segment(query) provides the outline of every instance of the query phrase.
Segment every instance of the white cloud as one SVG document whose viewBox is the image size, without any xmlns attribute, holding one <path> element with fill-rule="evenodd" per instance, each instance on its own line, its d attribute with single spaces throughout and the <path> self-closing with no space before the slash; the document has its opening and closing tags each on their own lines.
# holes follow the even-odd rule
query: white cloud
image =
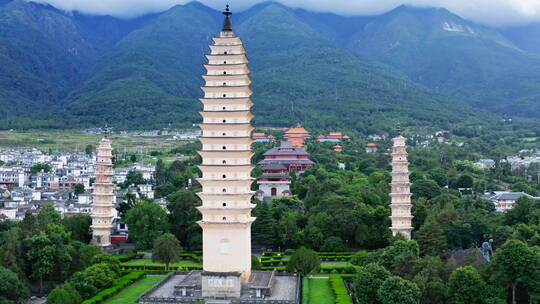
<svg viewBox="0 0 540 304">
<path fill-rule="evenodd" d="M 380 14 L 390 10 L 402 4 L 421 6 L 430 6 L 443 7 L 465 18 L 484 24 L 492 26 L 504 26 L 535 22 L 540 22 L 540 0 L 278 0 L 277 2 L 290 6 L 320 12 L 330 12 L 345 15 L 367 15 Z M 84 13 L 102 15 L 109 14 L 114 16 L 127 18 L 149 13 L 162 11 L 178 4 L 184 4 L 190 1 L 182 0 L 28 0 L 41 3 L 48 3 L 57 8 L 69 11 L 78 11 Z M 231 7 L 236 11 L 245 9 L 264 0 L 230 0 Z M 211 7 L 221 9 L 228 0 L 202 0 L 201 2 Z"/>
</svg>

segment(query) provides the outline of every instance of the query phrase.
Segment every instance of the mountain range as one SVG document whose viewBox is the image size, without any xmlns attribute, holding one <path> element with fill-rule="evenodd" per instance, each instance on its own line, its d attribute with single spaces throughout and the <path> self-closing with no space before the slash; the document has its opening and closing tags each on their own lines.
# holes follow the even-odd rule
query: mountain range
<svg viewBox="0 0 540 304">
<path fill-rule="evenodd" d="M 383 15 L 350 17 L 291 8 L 268 1 L 233 15 L 234 31 L 243 38 L 250 59 L 255 105 L 256 125 L 289 126 L 300 121 L 309 127 L 353 129 L 367 133 L 387 130 L 396 124 L 450 128 L 457 125 L 475 125 L 497 121 L 500 115 L 540 119 L 540 44 L 539 25 L 530 25 L 506 29 L 489 28 L 466 20 L 444 9 L 401 6 Z M 122 129 L 129 128 L 147 129 L 170 126 L 185 127 L 199 121 L 197 98 L 201 97 L 201 91 L 204 57 L 213 36 L 218 35 L 222 20 L 221 13 L 197 2 L 176 6 L 162 13 L 128 19 L 67 13 L 50 6 L 19 0 L 1 0 L 0 8 L 0 128 L 81 128 L 108 124 Z"/>
</svg>

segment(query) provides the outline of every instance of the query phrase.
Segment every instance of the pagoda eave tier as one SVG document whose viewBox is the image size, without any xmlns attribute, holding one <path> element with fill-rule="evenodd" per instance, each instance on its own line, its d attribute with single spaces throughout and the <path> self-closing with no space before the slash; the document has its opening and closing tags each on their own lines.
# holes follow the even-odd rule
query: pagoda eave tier
<svg viewBox="0 0 540 304">
<path fill-rule="evenodd" d="M 203 162 L 204 164 L 204 160 L 209 159 L 233 158 L 238 159 L 251 159 L 251 157 L 255 154 L 250 150 L 239 151 L 223 150 L 204 150 L 200 151 L 196 152 L 203 158 Z"/>
<path fill-rule="evenodd" d="M 250 170 L 254 169 L 255 166 L 251 164 L 239 164 L 235 165 L 223 164 L 219 164 L 209 165 L 203 164 L 198 166 L 198 167 L 201 171 L 205 170 L 212 171 L 227 169 L 231 171 L 228 172 L 242 172 L 246 170 Z"/>
<path fill-rule="evenodd" d="M 203 200 L 203 201 L 208 199 L 215 200 L 223 200 L 221 199 L 228 200 L 234 198 L 240 201 L 250 201 L 252 197 L 255 193 L 255 191 L 248 191 L 244 193 L 231 194 L 231 193 L 208 193 L 200 192 L 196 194 Z"/>
<path fill-rule="evenodd" d="M 246 117 L 250 119 L 254 117 L 254 116 L 250 109 L 245 109 L 243 110 L 237 110 L 233 111 L 233 110 L 228 111 L 220 110 L 212 111 L 208 111 L 204 110 L 199 112 L 203 118 L 246 118 Z M 247 122 L 245 123 L 249 123 L 251 122 Z"/>
<path fill-rule="evenodd" d="M 240 207 L 215 207 L 201 206 L 197 207 L 198 210 L 206 215 L 211 215 L 222 214 L 227 215 L 244 214 L 247 212 L 249 212 L 257 206 L 253 204 L 248 205 Z"/>
<path fill-rule="evenodd" d="M 204 136 L 199 138 L 203 146 L 210 145 L 241 145 L 241 144 L 245 145 L 249 145 L 251 144 L 253 140 L 248 136 L 244 137 L 229 137 L 225 136 L 219 137 L 208 137 Z"/>
<path fill-rule="evenodd" d="M 197 223 L 203 228 L 207 227 L 209 228 L 213 228 L 211 227 L 222 229 L 222 227 L 227 227 L 234 228 L 235 226 L 242 227 L 248 227 L 256 220 L 252 216 L 252 220 L 250 220 L 242 222 L 231 222 L 223 221 L 225 222 L 213 221 L 198 221 Z"/>
<path fill-rule="evenodd" d="M 242 41 L 240 37 L 236 36 L 233 34 L 232 36 L 222 37 L 212 37 L 213 42 L 214 40 L 215 45 L 242 45 Z"/>
<path fill-rule="evenodd" d="M 413 216 L 401 215 L 403 216 L 398 215 L 394 215 L 389 217 L 392 219 L 399 219 L 412 220 L 413 218 Z"/>
<path fill-rule="evenodd" d="M 203 131 L 203 136 L 208 135 L 213 133 L 210 132 L 216 132 L 216 134 L 222 134 L 224 130 L 227 132 L 233 132 L 237 131 L 238 132 L 242 131 L 247 133 L 251 132 L 254 128 L 251 124 L 247 123 L 226 123 L 228 124 L 220 123 L 202 123 L 198 125 Z"/>
<path fill-rule="evenodd" d="M 241 53 L 239 54 L 232 54 L 226 53 L 228 54 L 207 54 L 205 55 L 206 57 L 210 62 L 215 61 L 221 62 L 225 61 L 230 62 L 230 64 L 242 63 L 246 63 L 249 61 L 246 55 Z"/>
<path fill-rule="evenodd" d="M 234 93 L 237 94 L 242 93 L 248 95 L 246 96 L 241 96 L 243 97 L 247 97 L 251 96 L 253 92 L 250 88 L 249 85 L 244 85 L 240 86 L 202 86 L 201 88 L 204 93 L 207 94 L 213 93 L 214 94 L 230 94 Z M 222 97 L 221 96 L 217 96 L 217 98 L 227 98 L 226 96 Z"/>
<path fill-rule="evenodd" d="M 234 187 L 242 187 L 246 185 L 246 184 L 251 185 L 252 181 L 256 180 L 254 179 L 256 178 L 230 178 L 226 179 L 214 178 L 208 178 L 202 177 L 204 178 L 199 178 L 195 179 L 204 187 L 204 186 L 215 187 L 223 186 Z"/>
<path fill-rule="evenodd" d="M 205 81 L 246 81 L 246 83 L 250 83 L 251 82 L 248 76 L 248 74 L 219 74 L 215 75 L 204 75 L 202 76 Z"/>
</svg>

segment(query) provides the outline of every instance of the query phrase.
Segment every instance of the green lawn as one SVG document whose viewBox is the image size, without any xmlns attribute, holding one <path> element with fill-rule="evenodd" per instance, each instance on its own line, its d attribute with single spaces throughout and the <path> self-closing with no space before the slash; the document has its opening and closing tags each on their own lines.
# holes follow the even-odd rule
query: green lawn
<svg viewBox="0 0 540 304">
<path fill-rule="evenodd" d="M 303 303 L 308 304 L 334 304 L 334 296 L 333 292 L 331 288 L 329 279 L 310 279 L 308 284 L 309 288 L 308 293 L 308 302 L 302 301 Z"/>
<path fill-rule="evenodd" d="M 122 264 L 130 265 L 147 266 L 164 266 L 164 264 L 156 262 L 154 262 L 150 259 L 148 258 L 145 258 L 141 259 L 134 259 Z M 183 266 L 181 267 L 194 266 L 201 266 L 201 264 L 199 263 L 188 260 L 183 260 L 176 263 L 170 265 L 170 267 L 176 267 Z"/>
<path fill-rule="evenodd" d="M 147 276 L 143 278 L 135 283 L 127 287 L 114 296 L 106 300 L 103 304 L 134 304 L 138 303 L 138 299 L 141 295 L 167 276 L 161 275 L 158 276 Z"/>
</svg>

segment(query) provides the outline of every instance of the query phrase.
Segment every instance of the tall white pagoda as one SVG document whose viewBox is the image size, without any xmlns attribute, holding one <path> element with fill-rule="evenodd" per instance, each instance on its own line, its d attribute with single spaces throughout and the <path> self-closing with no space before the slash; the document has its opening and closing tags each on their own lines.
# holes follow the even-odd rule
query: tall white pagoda
<svg viewBox="0 0 540 304">
<path fill-rule="evenodd" d="M 202 289 L 203 297 L 222 295 L 233 297 L 240 296 L 241 284 L 247 282 L 251 273 L 251 224 L 256 219 L 250 215 L 254 205 L 250 202 L 254 192 L 249 188 L 253 180 L 250 174 L 253 168 L 251 164 L 251 133 L 253 129 L 251 122 L 253 115 L 250 110 L 252 106 L 248 61 L 242 41 L 232 30 L 229 8 L 227 4 L 223 28 L 219 36 L 213 38 L 214 45 L 210 45 L 211 53 L 207 55 L 208 63 L 204 65 L 207 71 L 203 77 L 206 84 L 200 88 L 204 91 L 204 97 L 200 99 L 203 105 L 201 129 L 203 133 L 201 137 L 202 149 L 199 153 L 203 159 L 200 168 L 203 176 L 198 180 L 202 186 L 202 192 L 198 193 L 203 205 L 198 208 L 202 215 L 202 219 L 199 223 L 203 230 L 203 262 Z"/>
<path fill-rule="evenodd" d="M 393 235 L 401 234 L 407 239 L 411 239 L 412 226 L 411 203 L 411 197 L 410 188 L 408 163 L 406 147 L 406 139 L 400 135 L 393 139 L 392 158 L 392 165 L 391 200 L 391 216 L 390 216 L 392 224 L 391 228 Z"/>
<path fill-rule="evenodd" d="M 93 243 L 100 246 L 105 247 L 111 245 L 111 236 L 113 216 L 114 200 L 114 192 L 115 186 L 112 181 L 113 177 L 112 152 L 111 141 L 107 139 L 102 139 L 97 150 L 96 179 L 93 185 L 93 198 L 92 219 Z"/>
</svg>

